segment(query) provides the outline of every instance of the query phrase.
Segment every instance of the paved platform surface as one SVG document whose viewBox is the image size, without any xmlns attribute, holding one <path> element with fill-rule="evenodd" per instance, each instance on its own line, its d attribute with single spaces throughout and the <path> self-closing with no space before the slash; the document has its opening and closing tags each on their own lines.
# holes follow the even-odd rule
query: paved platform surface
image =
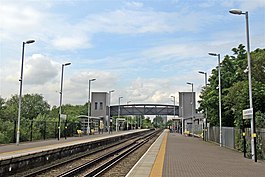
<svg viewBox="0 0 265 177">
<path fill-rule="evenodd" d="M 186 137 L 179 134 L 170 133 L 168 137 L 163 169 L 163 177 L 226 177 L 265 177 L 265 161 L 258 161 L 256 164 L 253 160 L 244 158 L 242 153 L 229 149 L 222 147 L 212 143 L 203 141 L 202 139 L 190 137 Z"/>
<path fill-rule="evenodd" d="M 164 131 L 164 133 L 141 159 L 135 167 L 128 173 L 127 177 L 154 177 L 195 177 L 265 177 L 265 161 L 258 161 L 256 164 L 253 160 L 244 158 L 242 153 L 229 149 L 220 146 L 212 143 L 203 141 L 202 139 L 190 137 L 186 137 L 182 135 L 174 133 L 169 133 L 168 131 Z M 162 172 L 156 169 L 158 168 L 162 168 Z M 169 136 L 165 136 L 166 133 Z M 163 158 L 160 158 L 162 154 Z"/>
</svg>

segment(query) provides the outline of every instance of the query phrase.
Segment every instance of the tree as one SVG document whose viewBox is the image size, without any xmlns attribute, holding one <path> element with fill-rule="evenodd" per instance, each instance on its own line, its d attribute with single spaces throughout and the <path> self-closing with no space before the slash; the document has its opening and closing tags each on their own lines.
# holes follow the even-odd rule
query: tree
<svg viewBox="0 0 265 177">
<path fill-rule="evenodd" d="M 247 57 L 245 47 L 241 43 L 237 48 L 233 48 L 234 55 L 230 56 L 226 55 L 221 63 L 221 68 L 222 102 L 222 126 L 235 126 L 240 127 L 242 120 L 242 110 L 249 108 L 249 93 L 247 61 Z M 265 112 L 265 69 L 265 49 L 257 49 L 251 53 L 252 68 L 252 84 L 253 106 L 255 111 Z M 219 125 L 218 117 L 219 111 L 219 105 L 218 101 L 219 97 L 218 92 L 218 68 L 212 69 L 212 74 L 209 80 L 210 84 L 204 88 L 200 96 L 201 98 L 199 110 L 207 110 L 208 118 L 208 122 L 215 126 Z"/>
<path fill-rule="evenodd" d="M 7 118 L 6 114 L 6 110 L 5 99 L 0 96 L 0 119 L 5 120 Z"/>
<path fill-rule="evenodd" d="M 150 117 L 145 118 L 143 119 L 143 123 L 142 124 L 143 128 L 149 128 L 153 127 L 151 121 Z"/>
<path fill-rule="evenodd" d="M 17 120 L 18 114 L 18 97 L 17 95 L 13 95 L 11 98 L 6 101 L 6 107 L 5 112 L 6 116 L 6 120 L 13 120 L 13 121 Z"/>
<path fill-rule="evenodd" d="M 153 119 L 153 123 L 154 127 L 158 128 L 162 128 L 164 126 L 163 123 L 163 118 L 161 116 L 157 116 Z"/>
<path fill-rule="evenodd" d="M 27 94 L 22 97 L 21 112 L 21 117 L 32 120 L 38 116 L 38 114 L 48 114 L 50 110 L 50 106 L 44 99 L 42 95 L 38 94 Z M 9 99 L 7 100 L 6 105 L 6 110 L 5 110 L 9 120 L 15 120 L 17 119 L 18 111 L 18 95 L 14 95 Z"/>
<path fill-rule="evenodd" d="M 35 118 L 40 114 L 48 114 L 50 110 L 50 105 L 45 101 L 43 96 L 39 94 L 27 94 L 23 96 L 22 101 L 22 116 L 27 119 L 33 120 Z"/>
</svg>

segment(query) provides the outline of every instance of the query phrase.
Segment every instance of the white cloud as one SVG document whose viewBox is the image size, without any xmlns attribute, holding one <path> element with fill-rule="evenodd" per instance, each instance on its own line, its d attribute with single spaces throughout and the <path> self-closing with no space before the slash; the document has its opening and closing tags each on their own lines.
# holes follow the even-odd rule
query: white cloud
<svg viewBox="0 0 265 177">
<path fill-rule="evenodd" d="M 35 54 L 25 62 L 27 62 L 28 63 L 24 66 L 25 68 L 25 84 L 31 84 L 42 85 L 54 79 L 58 74 L 58 64 L 54 62 L 50 59 L 40 54 Z"/>
<path fill-rule="evenodd" d="M 14 29 L 20 27 L 24 29 L 26 29 L 30 28 L 39 22 L 41 19 L 42 18 L 40 13 L 34 9 L 30 7 L 26 6 L 22 8 L 21 8 L 18 6 L 11 5 L 7 4 L 1 4 L 0 9 L 1 15 L 0 19 L 1 23 L 1 29 L 5 29 L 3 30 L 10 29 Z"/>
<path fill-rule="evenodd" d="M 163 100 L 164 101 L 165 98 L 168 98 L 168 92 L 157 91 L 154 93 L 155 94 L 151 96 L 151 100 L 156 103 L 159 102 L 160 104 Z"/>
<path fill-rule="evenodd" d="M 76 36 L 76 35 L 74 36 L 58 37 L 53 40 L 52 41 L 53 46 L 57 48 L 57 49 L 66 50 L 74 50 L 76 49 L 89 48 L 93 46 L 89 43 L 89 41 L 86 36 Z"/>
<path fill-rule="evenodd" d="M 126 6 L 130 8 L 142 8 L 143 7 L 143 3 L 139 2 L 132 1 L 130 2 L 126 2 Z"/>
</svg>

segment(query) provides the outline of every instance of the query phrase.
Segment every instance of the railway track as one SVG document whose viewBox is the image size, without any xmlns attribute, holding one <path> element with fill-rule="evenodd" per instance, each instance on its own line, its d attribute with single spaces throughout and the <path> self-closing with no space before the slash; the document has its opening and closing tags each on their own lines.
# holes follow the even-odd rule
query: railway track
<svg viewBox="0 0 265 177">
<path fill-rule="evenodd" d="M 158 132 L 153 132 L 143 137 L 136 140 L 125 146 L 119 148 L 113 151 L 108 153 L 103 156 L 99 157 L 80 166 L 64 173 L 58 176 L 60 177 L 81 176 L 90 177 L 94 176 L 92 177 L 102 176 L 105 172 L 109 170 L 115 165 L 139 148 L 143 145 L 153 137 L 157 135 Z M 98 164 L 100 165 L 95 165 Z"/>
<path fill-rule="evenodd" d="M 94 150 L 60 162 L 42 168 L 38 170 L 24 174 L 18 176 L 71 176 L 81 173 L 81 171 L 85 171 L 82 176 L 95 176 L 98 174 L 100 174 L 113 166 L 115 163 L 127 156 L 126 153 L 129 154 L 130 150 L 132 153 L 134 148 L 136 149 L 142 145 L 149 139 L 153 136 L 158 132 L 154 131 L 149 133 L 146 135 L 141 135 L 141 137 L 132 137 L 128 139 L 121 141 L 111 145 Z M 78 165 L 81 163 L 83 165 Z M 90 170 L 87 169 L 90 168 Z"/>
</svg>

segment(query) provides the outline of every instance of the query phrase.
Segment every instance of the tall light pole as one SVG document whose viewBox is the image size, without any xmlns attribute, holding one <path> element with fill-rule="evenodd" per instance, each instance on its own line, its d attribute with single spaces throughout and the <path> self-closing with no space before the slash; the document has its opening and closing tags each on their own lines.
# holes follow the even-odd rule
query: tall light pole
<svg viewBox="0 0 265 177">
<path fill-rule="evenodd" d="M 250 109 L 254 110 L 253 109 L 252 94 L 252 87 L 251 70 L 251 65 L 250 48 L 249 30 L 248 12 L 249 11 L 243 12 L 241 10 L 235 9 L 233 9 L 229 11 L 230 13 L 238 15 L 245 15 L 246 23 L 246 30 L 247 46 L 247 50 L 248 68 L 248 72 L 249 90 L 249 101 Z M 251 132 L 252 136 L 251 141 L 252 159 L 256 161 L 254 162 L 257 162 L 256 145 L 256 135 L 255 118 L 253 114 L 253 117 L 251 121 Z"/>
<path fill-rule="evenodd" d="M 121 99 L 124 97 L 119 97 L 119 101 L 118 112 L 118 119 L 117 118 L 116 120 L 116 131 L 118 131 L 118 127 L 117 129 L 118 125 L 117 126 L 118 121 L 117 120 L 119 120 L 120 116 L 120 105 Z"/>
<path fill-rule="evenodd" d="M 90 94 L 91 82 L 97 80 L 95 79 L 89 79 L 88 82 L 88 120 L 87 133 L 89 136 L 90 132 L 90 124 L 89 121 L 90 123 L 91 109 Z"/>
<path fill-rule="evenodd" d="M 206 131 L 204 129 L 207 128 L 207 106 L 205 109 L 205 126 L 203 126 L 203 132 L 204 132 L 203 135 L 204 140 L 206 141 Z M 198 73 L 206 75 L 205 76 L 205 90 L 207 86 L 207 72 L 199 71 L 198 72 Z"/>
<path fill-rule="evenodd" d="M 185 93 L 181 92 L 181 106 L 182 104 L 181 111 L 182 115 L 181 119 L 182 123 L 182 132 L 181 132 L 183 136 L 184 132 L 184 94 Z"/>
<path fill-rule="evenodd" d="M 109 92 L 109 108 L 108 121 L 108 133 L 110 133 L 110 115 L 111 117 L 110 111 L 111 97 L 111 93 L 115 91 L 116 90 L 112 90 L 110 91 Z"/>
<path fill-rule="evenodd" d="M 127 127 L 127 131 L 128 129 L 128 123 L 129 117 L 127 117 L 126 125 Z M 127 106 L 130 102 L 132 101 L 127 101 Z"/>
<path fill-rule="evenodd" d="M 59 103 L 60 101 L 59 107 L 60 105 L 59 110 L 59 118 L 58 125 L 59 123 L 58 128 L 58 140 L 60 140 L 60 136 L 61 130 L 60 132 L 61 120 L 62 106 L 62 102 L 63 88 L 63 79 L 64 67 L 72 64 L 70 63 L 64 63 L 66 64 L 62 64 L 62 68 L 61 79 L 60 96 L 60 100 Z"/>
<path fill-rule="evenodd" d="M 175 130 L 175 96 L 171 96 L 173 99 L 174 107 L 173 111 L 174 109 L 174 118 L 173 123 L 174 121 L 173 126 L 174 124 L 173 130 Z"/>
<path fill-rule="evenodd" d="M 212 56 L 217 56 L 218 58 L 218 74 L 219 86 L 218 84 L 219 92 L 219 123 L 220 131 L 219 129 L 220 136 L 219 143 L 221 148 L 222 144 L 222 119 L 221 104 L 221 75 L 220 60 L 220 54 L 212 53 L 207 53 Z"/>
<path fill-rule="evenodd" d="M 192 99 L 191 103 L 192 109 L 191 108 L 192 114 L 192 136 L 194 136 L 194 119 L 193 121 L 194 117 L 194 103 L 193 90 L 193 83 L 187 82 L 188 85 L 191 85 L 192 89 Z"/>
<path fill-rule="evenodd" d="M 17 131 L 16 140 L 16 144 L 19 145 L 20 137 L 20 124 L 21 112 L 21 108 L 22 92 L 22 88 L 23 76 L 23 72 L 24 58 L 24 54 L 25 46 L 26 44 L 30 44 L 35 42 L 35 40 L 29 40 L 27 41 L 22 43 L 22 58 L 21 69 L 21 73 L 19 81 L 20 83 L 19 98 L 18 113 Z"/>
</svg>

